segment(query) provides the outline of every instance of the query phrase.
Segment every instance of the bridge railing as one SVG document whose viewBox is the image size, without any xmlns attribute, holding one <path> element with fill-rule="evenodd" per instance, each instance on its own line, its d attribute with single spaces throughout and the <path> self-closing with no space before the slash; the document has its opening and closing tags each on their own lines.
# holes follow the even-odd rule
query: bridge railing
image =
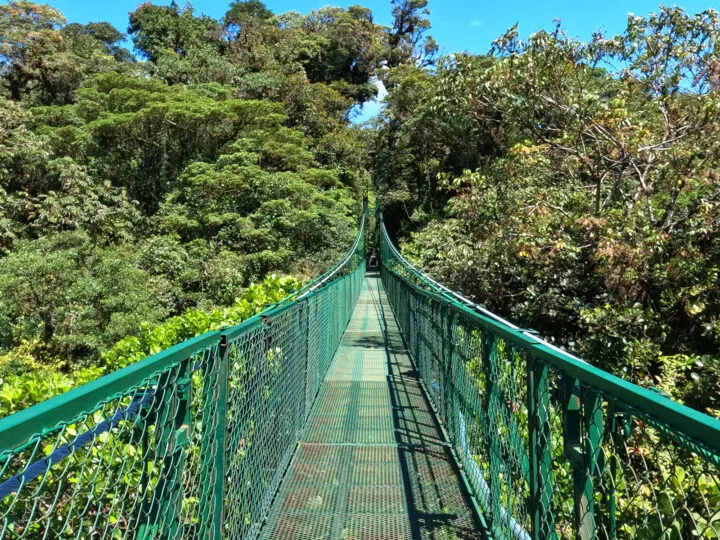
<svg viewBox="0 0 720 540">
<path fill-rule="evenodd" d="M 594 367 L 478 306 L 429 278 L 401 256 L 381 224 L 380 229 L 382 281 L 415 363 L 472 489 L 476 501 L 496 538 L 640 538 L 645 539 L 720 538 L 720 421 Z"/>
<path fill-rule="evenodd" d="M 357 240 L 344 259 L 328 272 L 274 306 L 232 328 L 206 333 L 76 389 L 0 420 L 0 538 L 252 538 L 260 528 L 294 450 L 309 411 L 359 294 L 364 272 L 364 215 Z"/>
</svg>

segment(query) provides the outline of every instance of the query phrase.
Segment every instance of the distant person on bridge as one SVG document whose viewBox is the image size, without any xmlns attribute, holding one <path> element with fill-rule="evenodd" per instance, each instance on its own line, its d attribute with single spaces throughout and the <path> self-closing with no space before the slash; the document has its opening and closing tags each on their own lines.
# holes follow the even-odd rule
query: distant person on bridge
<svg viewBox="0 0 720 540">
<path fill-rule="evenodd" d="M 368 270 L 374 271 L 378 269 L 378 259 L 376 249 L 373 248 L 368 258 Z"/>
</svg>

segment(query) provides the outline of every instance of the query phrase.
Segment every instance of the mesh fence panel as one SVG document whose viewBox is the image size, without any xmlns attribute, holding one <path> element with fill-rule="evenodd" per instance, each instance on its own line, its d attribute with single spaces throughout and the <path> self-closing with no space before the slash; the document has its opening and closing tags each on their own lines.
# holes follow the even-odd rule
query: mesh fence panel
<svg viewBox="0 0 720 540">
<path fill-rule="evenodd" d="M 652 393 L 618 379 L 551 348 L 532 335 L 479 314 L 403 260 L 381 228 L 382 281 L 412 355 L 495 538 L 640 538 L 645 539 L 720 538 L 720 422 L 658 396 L 646 397 Z"/>
<path fill-rule="evenodd" d="M 336 280 L 314 293 L 266 316 L 227 342 L 227 355 L 230 361 L 227 430 L 225 532 L 228 538 L 247 538 L 256 535 L 267 516 L 272 501 L 294 452 L 307 416 L 347 323 L 360 290 L 364 269 L 359 265 L 352 273 Z"/>
<path fill-rule="evenodd" d="M 212 505 L 200 482 L 202 448 L 215 443 L 212 424 L 203 423 L 203 417 L 213 418 L 212 403 L 203 396 L 217 366 L 218 345 L 212 342 L 196 351 L 189 347 L 184 358 L 156 371 L 125 392 L 102 400 L 86 412 L 32 436 L 19 448 L 1 454 L 0 514 L 3 518 L 0 538 L 32 538 L 91 537 L 120 538 L 140 536 L 206 537 L 208 525 L 201 517 Z"/>
<path fill-rule="evenodd" d="M 0 420 L 0 538 L 254 538 L 264 519 L 300 437 L 300 433 L 360 292 L 364 270 L 364 230 L 362 226 L 356 244 L 342 263 L 289 299 L 238 326 L 197 337 L 63 395 Z"/>
<path fill-rule="evenodd" d="M 354 251 L 334 273 L 290 300 L 232 329 L 203 335 L 60 397 L 0 421 L 0 538 L 250 538 L 261 528 L 363 284 L 362 241 Z M 528 336 L 483 317 L 438 291 L 384 243 L 382 276 L 387 294 L 416 365 L 496 538 L 720 538 L 720 430 L 717 423 L 660 397 L 648 399 L 645 391 L 573 362 Z"/>
</svg>

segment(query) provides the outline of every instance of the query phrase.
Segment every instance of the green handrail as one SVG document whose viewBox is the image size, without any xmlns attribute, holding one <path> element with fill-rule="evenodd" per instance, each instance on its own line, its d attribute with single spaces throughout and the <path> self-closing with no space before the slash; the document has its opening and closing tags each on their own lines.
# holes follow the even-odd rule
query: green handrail
<svg viewBox="0 0 720 540">
<path fill-rule="evenodd" d="M 259 314 L 232 328 L 206 333 L 73 390 L 0 420 L 0 538 L 188 538 L 253 537 L 261 526 L 299 438 L 302 427 L 355 304 L 364 274 L 365 211 L 355 243 L 342 260 L 326 273 Z"/>
<path fill-rule="evenodd" d="M 383 284 L 422 377 L 497 538 L 720 538 L 720 421 L 601 370 L 501 318 L 442 285 L 409 263 L 392 243 L 380 215 L 380 235 Z"/>
</svg>

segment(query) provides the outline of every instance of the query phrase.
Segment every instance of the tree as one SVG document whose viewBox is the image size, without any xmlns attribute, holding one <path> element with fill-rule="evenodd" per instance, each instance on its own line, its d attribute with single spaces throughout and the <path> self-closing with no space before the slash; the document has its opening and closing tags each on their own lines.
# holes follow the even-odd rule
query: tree
<svg viewBox="0 0 720 540">
<path fill-rule="evenodd" d="M 134 60 L 129 52 L 117 43 L 125 37 L 107 23 L 91 23 L 87 25 L 64 25 L 64 19 L 60 13 L 47 6 L 42 6 L 23 1 L 10 3 L 6 6 L 0 6 L 0 74 L 11 98 L 16 101 L 23 99 L 34 104 L 65 104 L 73 101 L 75 92 L 84 78 L 94 73 L 123 70 L 126 63 Z"/>
<path fill-rule="evenodd" d="M 106 22 L 84 24 L 74 23 L 68 24 L 62 28 L 61 32 L 66 39 L 82 41 L 86 36 L 95 41 L 90 43 L 99 45 L 106 54 L 112 56 L 117 62 L 133 62 L 134 58 L 130 52 L 120 44 L 127 37 L 110 24 Z M 78 47 L 70 45 L 74 50 Z"/>
<path fill-rule="evenodd" d="M 526 327 L 533 327 L 602 367 L 645 385 L 659 385 L 674 397 L 701 409 L 717 410 L 720 397 L 714 392 L 700 392 L 702 380 L 716 377 L 720 303 L 714 283 L 719 263 L 720 185 L 716 171 L 720 163 L 718 132 L 720 104 L 714 72 L 719 31 L 717 14 L 712 10 L 693 16 L 671 7 L 645 17 L 630 16 L 626 33 L 608 39 L 599 34 L 588 44 L 568 37 L 561 27 L 535 33 L 525 42 L 514 27 L 495 42 L 491 57 L 455 55 L 423 77 L 394 68 L 386 73 L 401 82 L 391 88 L 380 127 L 374 168 L 389 222 L 409 238 L 403 249 L 436 277 Z"/>
<path fill-rule="evenodd" d="M 281 114 L 282 106 L 267 102 L 227 99 L 227 91 L 213 92 L 212 88 L 188 89 L 178 86 L 169 86 L 160 81 L 117 74 L 105 74 L 88 81 L 78 97 L 78 103 L 72 108 L 87 117 L 81 130 L 68 131 L 64 119 L 60 124 L 44 128 L 54 144 L 68 146 L 67 138 L 72 132 L 79 141 L 78 152 L 93 158 L 91 171 L 94 177 L 109 179 L 114 185 L 126 188 L 130 198 L 139 201 L 146 214 L 154 212 L 175 178 L 188 162 L 195 159 L 214 159 L 223 145 L 235 139 L 245 129 L 255 126 L 277 126 L 286 118 Z"/>
<path fill-rule="evenodd" d="M 31 241 L 20 241 L 15 251 L 0 261 L 0 319 L 4 327 L 2 333 L 6 346 L 11 338 L 18 341 L 39 335 L 47 354 L 67 360 L 92 356 L 126 335 L 137 332 L 141 323 L 162 320 L 167 314 L 162 303 L 164 285 L 137 268 L 132 249 L 125 247 L 103 250 L 95 247 L 88 236 L 80 232 L 70 232 Z"/>
<path fill-rule="evenodd" d="M 325 83 L 357 102 L 365 102 L 377 93 L 377 88 L 371 81 L 379 62 L 382 49 L 380 28 L 373 23 L 372 12 L 359 6 L 351 6 L 347 10 L 333 7 L 322 8 L 301 18 L 294 30 L 300 39 L 297 59 L 303 67 L 310 81 Z"/>
<path fill-rule="evenodd" d="M 136 203 L 128 200 L 125 190 L 111 185 L 109 181 L 98 183 L 70 158 L 62 158 L 50 162 L 47 173 L 57 177 L 57 188 L 38 195 L 28 206 L 32 213 L 31 228 L 36 232 L 43 234 L 50 234 L 63 231 L 82 230 L 98 243 L 114 243 L 134 240 L 134 228 L 141 222 L 141 217 Z"/>
<path fill-rule="evenodd" d="M 86 379 L 76 375 L 78 364 L 96 365 L 103 351 L 123 335 L 131 339 L 166 317 L 194 309 L 187 320 L 213 317 L 249 294 L 269 271 L 292 272 L 305 280 L 337 261 L 355 236 L 358 192 L 367 184 L 365 149 L 370 142 L 366 133 L 348 126 L 348 108 L 373 94 L 371 79 L 382 51 L 381 31 L 365 8 L 327 9 L 305 16 L 297 14 L 274 16 L 261 2 L 233 2 L 223 22 L 195 15 L 191 7 L 141 5 L 131 15 L 129 31 L 141 60 L 136 60 L 123 46 L 124 35 L 107 23 L 69 24 L 54 9 L 16 1 L 0 8 L 0 92 L 16 99 L 0 98 L 0 358 L 30 354 L 43 363 L 54 376 L 58 365 L 74 374 L 62 380 L 69 385 Z"/>
<path fill-rule="evenodd" d="M 413 64 L 423 67 L 432 65 L 439 48 L 432 37 L 425 35 L 431 26 L 430 21 L 426 18 L 430 13 L 427 0 L 391 0 L 393 20 L 392 28 L 386 30 L 387 51 L 385 55 L 385 61 L 388 68 L 396 67 L 402 64 Z"/>
<path fill-rule="evenodd" d="M 0 7 L 0 74 L 11 98 L 18 101 L 27 93 L 38 87 L 47 89 L 50 72 L 49 64 L 55 55 L 63 50 L 63 40 L 59 29 L 66 21 L 60 12 L 48 6 L 40 6 L 27 1 L 9 3 Z"/>
<path fill-rule="evenodd" d="M 203 239 L 215 249 L 240 254 L 246 262 L 245 275 L 246 283 L 272 271 L 287 272 L 300 267 L 318 270 L 340 256 L 354 235 L 353 203 L 349 193 L 340 189 L 337 174 L 332 171 L 318 168 L 311 153 L 306 149 L 307 141 L 301 132 L 282 128 L 273 130 L 251 130 L 233 144 L 213 163 L 193 163 L 182 173 L 175 190 L 168 195 L 159 212 L 160 227 L 164 234 L 176 235 L 187 243 Z"/>
<path fill-rule="evenodd" d="M 32 117 L 21 104 L 0 97 L 0 164 L 0 187 L 13 191 L 35 191 L 45 184 L 44 166 L 50 156 L 50 150 L 44 137 L 32 131 Z"/>
<path fill-rule="evenodd" d="M 127 30 L 131 36 L 136 49 L 151 62 L 157 64 L 162 54 L 171 52 L 181 56 L 186 56 L 194 50 L 203 48 L 207 46 L 219 53 L 223 51 L 225 43 L 222 38 L 222 27 L 218 22 L 206 16 L 196 17 L 190 3 L 182 10 L 174 2 L 169 6 L 157 6 L 147 2 L 140 5 L 135 11 L 130 13 L 130 24 Z"/>
<path fill-rule="evenodd" d="M 251 33 L 254 26 L 272 24 L 274 20 L 274 15 L 272 11 L 268 9 L 264 3 L 259 0 L 244 0 L 242 1 L 235 1 L 231 3 L 229 8 L 224 17 L 224 25 L 227 31 L 231 33 L 232 39 L 237 40 L 243 33 L 247 34 Z"/>
</svg>

